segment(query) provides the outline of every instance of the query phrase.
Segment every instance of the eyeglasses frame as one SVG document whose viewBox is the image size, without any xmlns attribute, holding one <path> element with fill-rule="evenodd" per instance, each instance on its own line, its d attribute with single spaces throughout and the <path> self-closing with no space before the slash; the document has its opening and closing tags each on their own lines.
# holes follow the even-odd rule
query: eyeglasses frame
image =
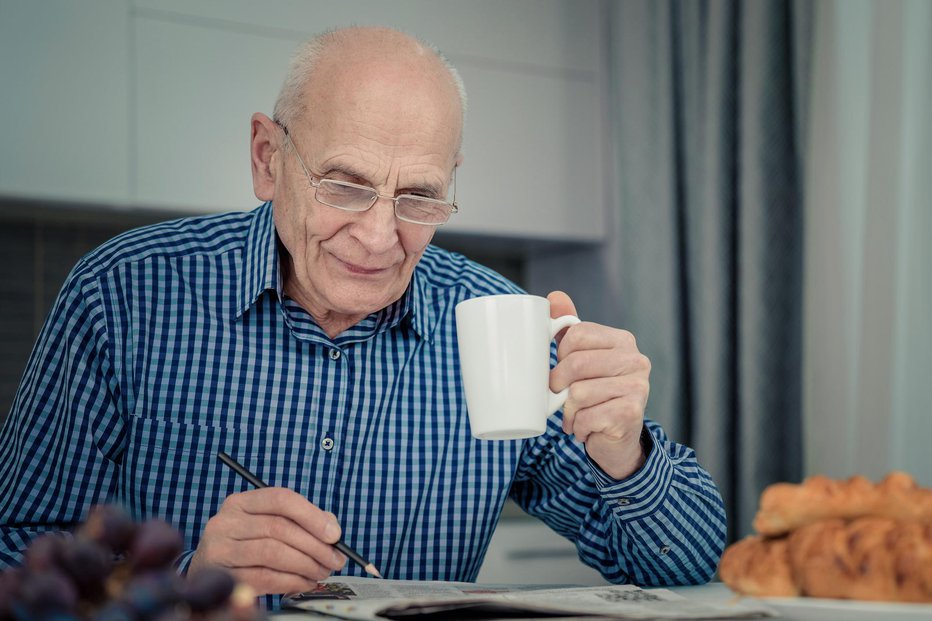
<svg viewBox="0 0 932 621">
<path fill-rule="evenodd" d="M 315 179 L 303 160 L 293 140 L 287 127 L 280 121 L 274 121 L 282 129 L 285 139 L 290 143 L 291 149 L 300 164 L 309 184 L 315 189 L 315 199 L 319 202 L 330 207 L 353 213 L 363 213 L 369 210 L 377 203 L 379 198 L 390 200 L 393 204 L 393 210 L 396 218 L 409 223 L 425 226 L 441 226 L 449 221 L 450 215 L 458 213 L 459 208 L 456 202 L 456 166 L 454 166 L 452 176 L 453 198 L 450 202 L 433 198 L 408 194 L 402 194 L 395 196 L 381 194 L 372 187 L 351 182 L 339 180 L 329 179 L 322 177 Z M 354 209 L 329 203 L 317 197 L 317 193 L 323 180 L 342 186 L 371 191 L 374 195 L 369 205 L 363 209 Z M 419 222 L 398 214 L 398 201 L 404 198 L 419 200 L 446 206 L 450 210 L 446 220 L 438 223 Z"/>
</svg>

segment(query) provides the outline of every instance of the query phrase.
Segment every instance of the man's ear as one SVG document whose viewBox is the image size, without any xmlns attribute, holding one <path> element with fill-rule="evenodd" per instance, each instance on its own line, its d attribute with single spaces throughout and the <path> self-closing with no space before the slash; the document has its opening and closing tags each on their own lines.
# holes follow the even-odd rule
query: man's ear
<svg viewBox="0 0 932 621">
<path fill-rule="evenodd" d="M 256 112 L 251 119 L 251 135 L 250 148 L 254 193 L 259 200 L 266 201 L 273 200 L 274 195 L 276 175 L 278 174 L 278 155 L 281 143 L 282 130 L 274 121 L 264 114 Z"/>
</svg>

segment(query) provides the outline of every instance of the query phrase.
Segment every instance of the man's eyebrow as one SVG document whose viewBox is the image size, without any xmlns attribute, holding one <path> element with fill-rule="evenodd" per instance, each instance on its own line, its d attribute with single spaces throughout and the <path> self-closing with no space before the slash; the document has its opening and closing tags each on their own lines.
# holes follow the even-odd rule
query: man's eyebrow
<svg viewBox="0 0 932 621">
<path fill-rule="evenodd" d="M 405 184 L 399 188 L 397 193 L 401 194 L 404 193 L 408 194 L 413 193 L 423 194 L 430 197 L 437 198 L 442 197 L 442 189 L 440 186 L 430 182 Z"/>
<path fill-rule="evenodd" d="M 374 187 L 374 185 L 369 177 L 364 173 L 345 164 L 331 164 L 322 172 L 321 176 L 327 178 L 334 173 L 343 175 L 362 185 Z M 400 185 L 395 194 L 410 193 L 424 194 L 433 197 L 442 198 L 443 192 L 441 185 L 428 181 L 420 181 L 411 183 Z"/>
<path fill-rule="evenodd" d="M 322 172 L 322 176 L 327 176 L 336 173 L 361 181 L 366 185 L 370 185 L 371 181 L 367 176 L 359 170 L 343 164 L 335 164 L 329 166 L 326 170 Z"/>
</svg>

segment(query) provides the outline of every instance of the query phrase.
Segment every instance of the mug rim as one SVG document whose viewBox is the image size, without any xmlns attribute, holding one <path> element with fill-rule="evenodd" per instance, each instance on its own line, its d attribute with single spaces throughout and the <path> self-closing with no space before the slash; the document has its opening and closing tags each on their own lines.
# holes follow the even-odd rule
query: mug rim
<svg viewBox="0 0 932 621">
<path fill-rule="evenodd" d="M 494 294 L 490 295 L 486 295 L 478 296 L 461 301 L 455 305 L 455 309 L 458 309 L 462 306 L 469 305 L 472 303 L 476 303 L 501 299 L 516 299 L 541 300 L 549 304 L 549 300 L 542 296 L 531 294 Z"/>
</svg>

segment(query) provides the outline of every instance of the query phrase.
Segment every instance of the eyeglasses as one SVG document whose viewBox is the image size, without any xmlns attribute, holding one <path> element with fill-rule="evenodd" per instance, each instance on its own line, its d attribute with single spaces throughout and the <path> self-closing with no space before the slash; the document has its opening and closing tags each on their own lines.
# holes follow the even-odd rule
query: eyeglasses
<svg viewBox="0 0 932 621">
<path fill-rule="evenodd" d="M 309 171 L 298 151 L 286 126 L 278 123 L 298 160 L 310 184 L 315 190 L 315 199 L 328 206 L 351 212 L 363 212 L 369 210 L 381 197 L 393 201 L 395 216 L 400 220 L 411 223 L 430 226 L 439 226 L 448 221 L 451 214 L 459 212 L 455 199 L 455 166 L 453 172 L 453 198 L 452 202 L 409 194 L 395 196 L 379 194 L 374 188 L 345 181 L 314 177 Z"/>
</svg>

